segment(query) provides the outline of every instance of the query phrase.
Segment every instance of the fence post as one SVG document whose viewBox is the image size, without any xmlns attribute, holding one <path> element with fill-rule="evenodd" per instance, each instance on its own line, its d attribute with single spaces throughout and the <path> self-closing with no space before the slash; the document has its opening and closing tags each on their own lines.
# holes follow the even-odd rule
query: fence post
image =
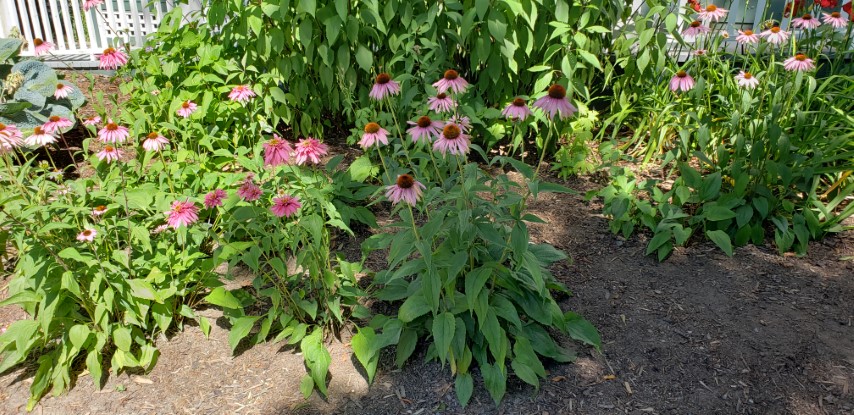
<svg viewBox="0 0 854 415">
<path fill-rule="evenodd" d="M 8 36 L 12 28 L 18 26 L 17 18 L 18 14 L 14 4 L 14 0 L 0 0 L 0 36 L 4 37 Z"/>
</svg>

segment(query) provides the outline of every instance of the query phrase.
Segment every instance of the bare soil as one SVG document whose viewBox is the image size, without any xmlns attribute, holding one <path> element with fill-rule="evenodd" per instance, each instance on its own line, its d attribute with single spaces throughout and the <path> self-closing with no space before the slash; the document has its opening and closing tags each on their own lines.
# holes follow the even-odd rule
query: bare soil
<svg viewBox="0 0 854 415">
<path fill-rule="evenodd" d="M 603 340 L 603 354 L 577 345 L 578 359 L 574 364 L 551 364 L 539 392 L 511 376 L 505 400 L 497 408 L 480 383 L 467 409 L 457 404 L 449 368 L 423 360 L 423 349 L 401 370 L 394 368 L 392 351 L 383 356 L 375 382 L 369 386 L 351 355 L 346 338 L 329 343 L 333 358 L 328 399 L 300 397 L 298 383 L 305 370 L 301 358 L 290 346 L 267 344 L 241 349 L 236 356 L 230 356 L 224 319 L 218 319 L 207 340 L 196 326 L 157 341 L 162 356 L 151 374 L 111 374 L 102 390 L 96 389 L 89 375 L 81 374 L 72 390 L 63 396 L 43 398 L 34 413 L 261 414 L 706 414 L 854 414 L 854 262 L 854 236 L 850 231 L 812 244 L 807 258 L 780 256 L 773 247 L 744 247 L 730 259 L 708 242 L 678 249 L 664 264 L 644 255 L 646 241 L 643 235 L 624 240 L 609 233 L 598 202 L 587 202 L 579 195 L 543 195 L 530 209 L 550 222 L 546 225 L 531 225 L 534 242 L 549 242 L 571 254 L 573 261 L 556 264 L 552 270 L 575 294 L 561 301 L 561 307 L 581 313 L 600 330 Z M 23 367 L 0 376 L 0 413 L 23 413 L 32 377 Z M 26 316 L 16 307 L 0 308 L 0 327 Z M 564 183 L 583 192 L 597 186 L 585 178 Z M 214 320 L 222 315 L 216 309 L 199 312 Z M 346 253 L 357 255 L 359 241 L 353 240 Z M 381 260 L 372 256 L 368 266 L 381 267 Z"/>
</svg>

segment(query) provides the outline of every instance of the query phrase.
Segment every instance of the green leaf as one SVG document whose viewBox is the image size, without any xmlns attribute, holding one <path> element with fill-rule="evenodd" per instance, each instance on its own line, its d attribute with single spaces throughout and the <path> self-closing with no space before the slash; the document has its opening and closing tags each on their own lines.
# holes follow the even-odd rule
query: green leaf
<svg viewBox="0 0 854 415">
<path fill-rule="evenodd" d="M 361 45 L 359 45 L 358 49 L 355 55 L 356 61 L 359 65 L 364 71 L 368 71 L 372 68 L 373 64 L 373 54 L 368 49 Z"/>
<path fill-rule="evenodd" d="M 402 367 L 405 362 L 413 353 L 417 345 L 418 335 L 416 331 L 411 329 L 402 329 L 399 340 L 397 345 L 395 362 L 398 367 Z"/>
<path fill-rule="evenodd" d="M 472 395 L 473 391 L 473 379 L 470 373 L 458 373 L 455 380 L 455 391 L 458 399 L 461 405 L 465 407 L 469 401 Z"/>
<path fill-rule="evenodd" d="M 211 327 L 210 322 L 206 317 L 200 317 L 199 320 L 199 326 L 206 338 L 209 338 L 210 331 Z"/>
<path fill-rule="evenodd" d="M 297 12 L 305 13 L 309 14 L 314 17 L 316 10 L 316 0 L 299 0 L 297 8 Z"/>
<path fill-rule="evenodd" d="M 308 373 L 301 378 L 300 384 L 300 390 L 304 397 L 304 398 L 308 398 L 311 394 L 314 389 L 314 382 L 312 377 Z"/>
<path fill-rule="evenodd" d="M 79 324 L 72 327 L 69 331 L 69 339 L 74 347 L 81 350 L 83 346 L 88 339 L 91 332 L 87 326 Z"/>
<path fill-rule="evenodd" d="M 402 322 L 407 323 L 412 321 L 428 312 L 432 309 L 422 294 L 417 294 L 409 297 L 401 306 L 398 312 L 398 317 Z"/>
<path fill-rule="evenodd" d="M 729 256 L 733 256 L 733 249 L 730 237 L 725 231 L 721 230 L 716 230 L 712 231 L 707 231 L 706 233 L 707 237 L 711 240 L 722 250 Z"/>
<path fill-rule="evenodd" d="M 480 366 L 481 373 L 484 380 L 485 386 L 490 395 L 493 399 L 496 405 L 500 403 L 506 391 L 506 375 L 497 366 L 487 363 Z"/>
<path fill-rule="evenodd" d="M 93 381 L 100 391 L 103 386 L 102 379 L 102 369 L 101 356 L 99 351 L 95 350 L 91 350 L 87 355 L 86 362 L 86 366 L 89 371 Z"/>
<path fill-rule="evenodd" d="M 355 159 L 348 169 L 351 179 L 358 182 L 364 182 L 367 178 L 372 177 L 379 173 L 379 166 L 373 164 L 373 163 L 366 154 Z"/>
<path fill-rule="evenodd" d="M 318 388 L 319 392 L 325 396 L 327 395 L 326 378 L 328 374 L 328 368 L 331 361 L 331 356 L 322 343 L 322 329 L 317 326 L 311 334 L 303 338 L 300 347 L 304 355 L 308 369 L 316 387 Z"/>
<path fill-rule="evenodd" d="M 703 215 L 707 220 L 714 221 L 718 221 L 731 219 L 736 217 L 736 213 L 726 207 L 715 204 L 707 204 L 703 206 Z"/>
<path fill-rule="evenodd" d="M 130 329 L 123 327 L 118 327 L 113 332 L 113 339 L 115 344 L 118 349 L 125 352 L 129 352 L 132 344 L 132 340 L 131 333 Z"/>
<path fill-rule="evenodd" d="M 260 317 L 258 316 L 245 316 L 234 319 L 231 329 L 228 336 L 228 341 L 233 354 L 240 341 L 248 335 L 255 323 Z"/>
<path fill-rule="evenodd" d="M 445 312 L 433 318 L 432 333 L 438 354 L 441 362 L 444 363 L 448 355 L 452 339 L 453 339 L 455 330 L 455 319 L 453 314 L 449 312 Z"/>
<path fill-rule="evenodd" d="M 568 329 L 570 337 L 583 342 L 594 347 L 601 352 L 601 338 L 597 329 L 588 321 L 578 314 L 573 312 L 567 312 L 564 317 L 564 320 Z"/>
<path fill-rule="evenodd" d="M 242 309 L 240 302 L 231 292 L 222 287 L 215 287 L 208 296 L 205 297 L 205 301 L 213 305 L 216 305 L 224 308 L 235 309 Z"/>
<path fill-rule="evenodd" d="M 159 296 L 153 286 L 147 281 L 140 279 L 131 279 L 127 281 L 131 288 L 134 297 L 155 301 L 158 303 L 163 303 L 163 299 Z"/>
<path fill-rule="evenodd" d="M 368 376 L 369 383 L 372 383 L 376 371 L 379 355 L 377 348 L 375 346 L 377 340 L 376 335 L 373 329 L 369 327 L 365 327 L 360 329 L 351 339 L 351 346 L 356 357 L 365 369 Z"/>
</svg>

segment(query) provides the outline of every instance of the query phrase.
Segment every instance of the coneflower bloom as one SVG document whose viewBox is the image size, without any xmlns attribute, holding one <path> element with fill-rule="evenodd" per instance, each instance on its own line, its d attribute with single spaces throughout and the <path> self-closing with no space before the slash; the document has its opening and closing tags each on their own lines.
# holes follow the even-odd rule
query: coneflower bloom
<svg viewBox="0 0 854 415">
<path fill-rule="evenodd" d="M 98 217 L 103 215 L 103 214 L 107 212 L 108 208 L 104 205 L 99 205 L 94 208 L 93 209 L 92 214 L 94 217 Z"/>
<path fill-rule="evenodd" d="M 462 131 L 462 132 L 467 134 L 470 130 L 472 125 L 469 117 L 465 116 L 454 115 L 450 117 L 446 125 L 449 123 L 457 125 Z"/>
<path fill-rule="evenodd" d="M 728 12 L 728 10 L 709 4 L 705 9 L 701 10 L 698 14 L 698 18 L 701 20 L 709 21 L 711 20 L 718 21 L 726 16 Z"/>
<path fill-rule="evenodd" d="M 274 134 L 273 138 L 269 141 L 263 144 L 265 154 L 264 155 L 264 164 L 273 167 L 281 165 L 289 164 L 291 156 L 294 150 L 288 142 L 276 134 Z"/>
<path fill-rule="evenodd" d="M 106 145 L 103 150 L 96 154 L 99 160 L 104 161 L 108 164 L 119 159 L 122 155 L 122 153 L 119 149 L 114 147 L 110 145 Z"/>
<path fill-rule="evenodd" d="M 547 95 L 534 102 L 533 106 L 542 110 L 547 113 L 550 119 L 553 119 L 558 112 L 561 118 L 567 118 L 572 116 L 577 110 L 577 108 L 571 104 L 566 96 L 566 89 L 562 86 L 558 84 L 553 84 L 548 89 Z"/>
<path fill-rule="evenodd" d="M 456 106 L 456 102 L 449 96 L 445 93 L 439 93 L 434 97 L 430 97 L 428 100 L 428 105 L 429 109 L 435 112 L 440 113 L 448 113 L 453 112 L 453 110 Z"/>
<path fill-rule="evenodd" d="M 470 144 L 470 140 L 468 136 L 462 132 L 461 128 L 455 124 L 450 123 L 445 125 L 438 139 L 433 144 L 433 149 L 439 152 L 443 155 L 447 153 L 454 155 L 462 155 L 468 153 Z"/>
<path fill-rule="evenodd" d="M 77 240 L 81 242 L 93 242 L 96 235 L 97 235 L 97 231 L 93 229 L 86 229 L 77 235 Z"/>
<path fill-rule="evenodd" d="M 34 38 L 33 41 L 34 51 L 36 56 L 40 56 L 49 52 L 54 46 L 51 42 L 45 41 L 39 38 Z"/>
<path fill-rule="evenodd" d="M 514 121 L 523 121 L 529 116 L 533 114 L 527 105 L 525 100 L 523 98 L 517 97 L 509 104 L 505 108 L 501 114 L 509 118 Z"/>
<path fill-rule="evenodd" d="M 358 144 L 364 149 L 367 149 L 375 144 L 380 143 L 384 145 L 388 145 L 388 136 L 389 132 L 381 127 L 378 123 L 370 122 L 364 126 L 364 133 Z"/>
<path fill-rule="evenodd" d="M 96 115 L 96 116 L 87 117 L 83 122 L 83 125 L 90 126 L 97 126 L 101 121 L 101 117 Z"/>
<path fill-rule="evenodd" d="M 116 69 L 121 66 L 125 65 L 128 61 L 128 57 L 126 54 L 111 47 L 109 47 L 104 50 L 103 54 L 99 56 L 99 65 L 100 69 Z"/>
<path fill-rule="evenodd" d="M 98 136 L 101 141 L 105 143 L 122 143 L 126 141 L 129 136 L 128 128 L 114 123 L 112 119 L 108 119 L 107 124 L 98 131 Z"/>
<path fill-rule="evenodd" d="M 422 116 L 417 119 L 417 122 L 407 121 L 408 124 L 412 126 L 407 132 L 410 136 L 413 142 L 423 141 L 430 142 L 435 138 L 436 138 L 440 135 L 440 131 L 443 126 L 442 121 L 433 121 L 427 116 Z"/>
<path fill-rule="evenodd" d="M 383 99 L 388 96 L 396 95 L 401 92 L 399 83 L 391 79 L 390 75 L 386 73 L 381 73 L 376 76 L 374 85 L 369 93 L 370 98 L 378 101 Z"/>
<path fill-rule="evenodd" d="M 673 92 L 683 91 L 684 92 L 690 91 L 694 86 L 694 81 L 692 77 L 684 70 L 680 70 L 672 77 L 669 84 L 670 88 Z"/>
<path fill-rule="evenodd" d="M 820 26 L 821 22 L 810 14 L 805 14 L 801 17 L 792 19 L 792 26 L 796 28 L 809 29 L 814 29 Z"/>
<path fill-rule="evenodd" d="M 815 66 L 812 59 L 801 53 L 797 53 L 796 55 L 785 60 L 783 64 L 785 69 L 789 71 L 806 71 L 813 70 Z"/>
<path fill-rule="evenodd" d="M 757 44 L 759 41 L 759 35 L 754 33 L 752 30 L 748 29 L 743 31 L 739 30 L 738 33 L 740 34 L 736 37 L 736 41 L 740 44 L 744 45 L 745 44 Z"/>
<path fill-rule="evenodd" d="M 188 101 L 183 102 L 177 112 L 178 115 L 184 118 L 190 117 L 197 109 L 197 104 L 190 100 L 186 100 Z"/>
<path fill-rule="evenodd" d="M 14 125 L 7 125 L 0 123 L 0 153 L 4 153 L 10 151 L 15 148 L 19 147 L 23 144 L 22 139 L 23 136 L 20 130 Z"/>
<path fill-rule="evenodd" d="M 48 122 L 43 125 L 42 128 L 45 131 L 49 133 L 54 133 L 62 129 L 72 127 L 74 123 L 66 118 L 54 115 L 54 116 L 49 117 Z"/>
<path fill-rule="evenodd" d="M 30 147 L 39 147 L 56 142 L 56 138 L 55 135 L 44 130 L 42 126 L 37 126 L 33 129 L 33 133 L 25 139 L 25 144 Z"/>
<path fill-rule="evenodd" d="M 155 235 L 165 232 L 170 227 L 166 224 L 163 224 L 159 225 L 152 230 L 151 233 Z"/>
<path fill-rule="evenodd" d="M 273 204 L 270 209 L 272 213 L 278 217 L 283 217 L 281 216 L 289 217 L 296 213 L 302 205 L 297 197 L 288 195 L 284 195 L 273 199 Z"/>
<path fill-rule="evenodd" d="M 405 202 L 411 206 L 415 206 L 422 195 L 422 190 L 426 188 L 423 184 L 417 181 L 409 174 L 403 174 L 398 176 L 395 184 L 386 187 L 386 197 L 395 205 L 401 202 Z"/>
<path fill-rule="evenodd" d="M 177 201 L 173 202 L 171 209 L 167 214 L 167 224 L 174 229 L 177 229 L 181 226 L 190 226 L 198 220 L 198 207 L 188 199 L 185 201 Z"/>
<path fill-rule="evenodd" d="M 738 86 L 750 89 L 753 89 L 759 85 L 759 80 L 750 73 L 751 72 L 740 71 L 735 77 Z"/>
<path fill-rule="evenodd" d="M 228 96 L 230 100 L 235 102 L 244 103 L 249 101 L 256 96 L 256 94 L 249 85 L 238 85 L 232 89 Z"/>
<path fill-rule="evenodd" d="M 246 201 L 255 201 L 259 199 L 263 194 L 263 190 L 255 184 L 252 180 L 251 175 L 244 180 L 243 184 L 239 187 L 237 192 L 238 196 L 242 198 Z"/>
<path fill-rule="evenodd" d="M 69 85 L 62 83 L 58 83 L 55 90 L 54 95 L 55 99 L 62 99 L 67 98 L 70 93 L 73 92 L 73 88 Z"/>
<path fill-rule="evenodd" d="M 226 192 L 221 189 L 216 189 L 205 195 L 203 204 L 207 208 L 212 208 L 223 205 L 223 201 L 227 196 Z"/>
<path fill-rule="evenodd" d="M 779 26 L 775 26 L 771 28 L 762 32 L 760 36 L 766 39 L 770 43 L 775 45 L 779 45 L 787 41 L 790 35 L 789 32 L 781 30 Z"/>
<path fill-rule="evenodd" d="M 699 56 L 704 56 L 707 54 L 707 50 L 705 49 L 697 49 L 692 52 L 694 56 L 701 57 Z"/>
<path fill-rule="evenodd" d="M 467 81 L 460 76 L 458 72 L 452 69 L 449 69 L 444 73 L 443 78 L 433 84 L 439 93 L 446 93 L 449 89 L 455 93 L 459 93 L 464 92 L 469 85 Z"/>
<path fill-rule="evenodd" d="M 320 142 L 319 140 L 309 137 L 310 138 L 302 139 L 296 144 L 294 153 L 295 155 L 295 160 L 298 165 L 302 165 L 309 161 L 315 164 L 320 163 L 320 158 L 326 155 L 328 150 L 328 146 Z"/>
<path fill-rule="evenodd" d="M 830 13 L 823 13 L 822 21 L 826 24 L 830 24 L 833 28 L 837 29 L 846 27 L 848 23 L 844 18 L 842 18 L 839 12 L 834 12 Z"/>
<path fill-rule="evenodd" d="M 692 40 L 696 37 L 710 32 L 711 29 L 709 27 L 705 26 L 699 21 L 693 21 L 682 33 L 683 38 L 687 40 Z"/>
<path fill-rule="evenodd" d="M 96 7 L 104 2 L 104 0 L 85 0 L 83 4 L 83 7 L 84 11 L 89 11 L 91 8 Z"/>
<path fill-rule="evenodd" d="M 142 144 L 143 148 L 147 151 L 162 151 L 169 143 L 168 139 L 167 139 L 162 135 L 156 132 L 152 132 L 147 135 L 146 141 L 145 139 Z"/>
</svg>

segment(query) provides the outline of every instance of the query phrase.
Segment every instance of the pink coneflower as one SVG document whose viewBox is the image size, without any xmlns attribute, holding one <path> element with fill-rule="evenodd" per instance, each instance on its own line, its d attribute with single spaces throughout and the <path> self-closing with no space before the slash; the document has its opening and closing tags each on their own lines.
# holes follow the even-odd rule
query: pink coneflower
<svg viewBox="0 0 854 415">
<path fill-rule="evenodd" d="M 358 144 L 364 149 L 367 149 L 375 144 L 380 143 L 384 145 L 388 145 L 388 136 L 389 132 L 381 127 L 378 123 L 370 122 L 364 126 L 364 133 Z"/>
<path fill-rule="evenodd" d="M 67 98 L 70 93 L 74 90 L 71 86 L 63 83 L 58 83 L 55 90 L 54 95 L 55 99 L 62 99 Z"/>
<path fill-rule="evenodd" d="M 750 89 L 753 89 L 759 85 L 759 80 L 750 73 L 751 72 L 740 71 L 735 77 L 738 86 Z"/>
<path fill-rule="evenodd" d="M 469 84 L 466 80 L 459 76 L 458 72 L 452 69 L 449 69 L 444 73 L 443 78 L 433 84 L 439 93 L 446 93 L 449 89 L 455 93 L 460 93 L 465 91 Z"/>
<path fill-rule="evenodd" d="M 281 216 L 289 217 L 295 213 L 302 206 L 298 198 L 288 195 L 284 195 L 273 199 L 273 204 L 270 209 L 272 213 L 278 217 L 283 217 Z"/>
<path fill-rule="evenodd" d="M 101 117 L 96 115 L 96 116 L 87 117 L 83 122 L 83 125 L 90 126 L 97 126 L 101 121 Z"/>
<path fill-rule="evenodd" d="M 822 19 L 825 24 L 830 24 L 833 28 L 837 29 L 846 27 L 848 23 L 846 19 L 842 18 L 839 12 L 833 12 L 831 13 L 823 13 L 823 17 Z"/>
<path fill-rule="evenodd" d="M 789 32 L 781 30 L 779 26 L 775 26 L 770 29 L 764 31 L 759 35 L 766 39 L 770 43 L 776 45 L 782 44 L 787 41 L 790 35 Z"/>
<path fill-rule="evenodd" d="M 243 184 L 239 187 L 237 192 L 238 196 L 249 202 L 258 200 L 263 194 L 263 190 L 255 184 L 252 180 L 251 175 L 244 180 Z"/>
<path fill-rule="evenodd" d="M 705 49 L 697 49 L 692 52 L 692 54 L 695 56 L 699 57 L 704 56 L 707 54 L 707 50 Z"/>
<path fill-rule="evenodd" d="M 533 114 L 527 105 L 525 100 L 521 98 L 517 97 L 509 104 L 505 108 L 501 114 L 509 118 L 514 121 L 523 121 L 529 116 Z"/>
<path fill-rule="evenodd" d="M 48 53 L 52 49 L 54 45 L 50 42 L 45 41 L 39 38 L 34 38 L 33 43 L 35 55 L 38 56 Z"/>
<path fill-rule="evenodd" d="M 718 21 L 727 16 L 728 10 L 709 4 L 705 9 L 701 10 L 698 14 L 698 19 L 708 21 L 711 20 Z"/>
<path fill-rule="evenodd" d="M 375 82 L 369 94 L 370 98 L 378 101 L 383 99 L 388 96 L 397 95 L 400 91 L 400 87 L 399 83 L 391 79 L 390 75 L 386 73 L 381 73 L 376 76 Z"/>
<path fill-rule="evenodd" d="M 783 64 L 785 69 L 789 71 L 806 71 L 813 70 L 815 67 L 812 59 L 801 53 L 797 53 L 796 55 L 785 60 Z"/>
<path fill-rule="evenodd" d="M 444 93 L 439 93 L 434 97 L 430 97 L 428 100 L 428 105 L 430 110 L 440 113 L 448 113 L 453 112 L 453 110 L 456 105 L 456 103 L 451 97 Z"/>
<path fill-rule="evenodd" d="M 673 92 L 683 91 L 684 92 L 690 91 L 694 86 L 694 81 L 692 77 L 684 70 L 680 70 L 672 77 L 669 84 L 670 88 Z"/>
<path fill-rule="evenodd" d="M 281 165 L 289 164 L 291 156 L 294 150 L 288 142 L 276 134 L 274 134 L 273 138 L 269 141 L 263 144 L 265 153 L 264 158 L 264 164 L 273 167 Z"/>
<path fill-rule="evenodd" d="M 457 125 L 461 129 L 464 134 L 466 134 L 470 131 L 471 127 L 471 120 L 466 116 L 452 115 L 448 120 L 446 124 L 451 123 Z"/>
<path fill-rule="evenodd" d="M 711 29 L 709 27 L 705 26 L 699 21 L 693 21 L 682 33 L 683 38 L 687 40 L 692 40 L 696 37 L 710 32 Z"/>
<path fill-rule="evenodd" d="M 105 143 L 122 143 L 126 141 L 129 136 L 128 128 L 114 123 L 112 119 L 108 119 L 106 125 L 99 130 L 98 136 L 101 141 Z"/>
<path fill-rule="evenodd" d="M 208 209 L 223 205 L 223 201 L 227 196 L 226 192 L 221 189 L 216 189 L 205 195 L 204 200 L 204 206 Z"/>
<path fill-rule="evenodd" d="M 386 197 L 395 205 L 403 201 L 411 206 L 415 206 L 422 195 L 422 190 L 426 188 L 423 184 L 417 181 L 409 174 L 403 174 L 398 176 L 395 184 L 386 187 Z"/>
<path fill-rule="evenodd" d="M 420 116 L 416 122 L 408 121 L 406 122 L 413 127 L 407 130 L 407 132 L 410 136 L 413 142 L 423 141 L 428 143 L 432 141 L 433 138 L 437 138 L 440 134 L 440 130 L 443 126 L 442 121 L 434 121 L 426 116 Z"/>
<path fill-rule="evenodd" d="M 104 0 L 85 0 L 83 4 L 83 7 L 84 11 L 89 11 L 91 8 L 96 7 L 103 3 Z"/>
<path fill-rule="evenodd" d="M 162 151 L 169 143 L 168 139 L 167 139 L 162 135 L 156 132 L 152 132 L 147 135 L 146 141 L 145 139 L 142 144 L 143 148 L 147 151 Z"/>
<path fill-rule="evenodd" d="M 197 109 L 197 104 L 190 100 L 186 100 L 188 101 L 183 102 L 177 112 L 178 115 L 184 118 L 190 117 Z"/>
<path fill-rule="evenodd" d="M 433 149 L 439 152 L 443 155 L 447 153 L 454 155 L 462 155 L 468 153 L 470 144 L 470 140 L 468 136 L 462 132 L 459 126 L 455 124 L 447 124 L 443 129 L 438 139 L 433 144 Z"/>
<path fill-rule="evenodd" d="M 249 85 L 238 85 L 232 89 L 228 96 L 230 100 L 241 103 L 244 103 L 249 101 L 256 96 L 256 94 Z"/>
<path fill-rule="evenodd" d="M 97 231 L 93 229 L 86 229 L 77 235 L 77 240 L 81 242 L 93 242 L 96 235 L 97 235 Z"/>
<path fill-rule="evenodd" d="M 152 230 L 151 233 L 155 235 L 165 232 L 170 227 L 166 224 L 163 224 L 159 225 Z"/>
<path fill-rule="evenodd" d="M 122 155 L 122 153 L 119 149 L 114 147 L 110 145 L 106 145 L 103 150 L 96 154 L 99 160 L 104 161 L 108 164 L 119 159 Z"/>
<path fill-rule="evenodd" d="M 23 136 L 20 130 L 14 125 L 7 125 L 0 123 L 0 153 L 5 153 L 23 145 L 22 138 Z"/>
<path fill-rule="evenodd" d="M 99 58 L 100 63 L 99 65 L 100 69 L 116 69 L 120 66 L 125 65 L 128 61 L 128 57 L 126 54 L 111 47 L 109 47 L 104 50 L 103 54 Z"/>
<path fill-rule="evenodd" d="M 60 130 L 65 128 L 69 128 L 73 126 L 73 122 L 66 118 L 54 115 L 54 116 L 49 117 L 48 121 L 42 127 L 43 131 L 50 133 L 54 133 Z"/>
<path fill-rule="evenodd" d="M 320 158 L 326 155 L 329 147 L 318 140 L 310 137 L 305 139 L 301 139 L 295 146 L 295 160 L 298 165 L 302 165 L 309 161 L 315 164 L 320 163 Z"/>
<path fill-rule="evenodd" d="M 550 119 L 553 119 L 555 115 L 559 113 L 561 118 L 567 118 L 572 116 L 577 110 L 569 101 L 566 96 L 566 89 L 562 86 L 558 84 L 554 84 L 549 87 L 547 95 L 534 102 L 533 106 L 542 110 L 547 113 Z"/>
<path fill-rule="evenodd" d="M 171 209 L 168 213 L 167 224 L 174 229 L 177 229 L 181 226 L 190 226 L 198 220 L 198 207 L 188 199 L 184 202 L 178 201 L 173 202 Z"/>
<path fill-rule="evenodd" d="M 103 215 L 103 214 L 107 212 L 108 208 L 104 205 L 99 205 L 94 208 L 93 209 L 92 214 L 94 217 L 98 217 Z"/>
<path fill-rule="evenodd" d="M 739 30 L 738 33 L 740 34 L 736 37 L 736 41 L 740 44 L 744 45 L 745 44 L 757 44 L 759 41 L 759 35 L 755 34 L 752 30 L 748 29 L 743 31 Z"/>
<path fill-rule="evenodd" d="M 41 126 L 37 126 L 33 129 L 33 133 L 25 139 L 25 144 L 30 147 L 39 147 L 44 146 L 48 144 L 54 143 L 56 139 L 53 133 L 46 132 Z"/>
<path fill-rule="evenodd" d="M 805 14 L 801 17 L 792 19 L 792 26 L 796 28 L 809 29 L 814 29 L 820 26 L 821 22 L 810 14 Z"/>
</svg>

